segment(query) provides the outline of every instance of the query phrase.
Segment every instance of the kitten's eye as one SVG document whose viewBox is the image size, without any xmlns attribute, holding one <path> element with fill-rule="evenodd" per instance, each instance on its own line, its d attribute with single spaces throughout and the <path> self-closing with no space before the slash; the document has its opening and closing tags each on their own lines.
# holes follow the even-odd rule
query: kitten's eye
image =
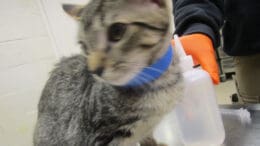
<svg viewBox="0 0 260 146">
<path fill-rule="evenodd" d="M 127 27 L 127 25 L 122 23 L 114 23 L 116 24 L 112 24 L 109 29 L 108 32 L 108 37 L 109 41 L 113 42 L 117 42 L 117 41 L 121 40 L 126 31 Z"/>
</svg>

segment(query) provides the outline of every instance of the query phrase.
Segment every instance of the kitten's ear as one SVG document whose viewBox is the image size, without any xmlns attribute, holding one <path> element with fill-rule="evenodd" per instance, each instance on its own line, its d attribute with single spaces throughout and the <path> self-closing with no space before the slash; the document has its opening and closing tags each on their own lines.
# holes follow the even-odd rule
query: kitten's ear
<svg viewBox="0 0 260 146">
<path fill-rule="evenodd" d="M 160 7 L 165 7 L 166 5 L 166 0 L 128 0 L 129 2 L 141 4 L 155 4 Z"/>
<path fill-rule="evenodd" d="M 158 5 L 160 7 L 165 7 L 166 3 L 165 4 L 165 0 L 147 0 L 153 3 Z"/>
<path fill-rule="evenodd" d="M 80 5 L 67 4 L 63 4 L 62 6 L 64 11 L 69 15 L 75 19 L 78 20 L 80 20 L 81 16 L 81 14 L 83 11 L 84 6 Z"/>
</svg>

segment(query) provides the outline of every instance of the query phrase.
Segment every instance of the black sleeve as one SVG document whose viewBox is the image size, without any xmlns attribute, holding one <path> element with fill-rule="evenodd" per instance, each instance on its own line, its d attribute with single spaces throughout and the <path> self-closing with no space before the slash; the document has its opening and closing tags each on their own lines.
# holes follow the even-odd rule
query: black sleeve
<svg viewBox="0 0 260 146">
<path fill-rule="evenodd" d="M 181 36 L 182 35 L 196 33 L 202 33 L 207 35 L 211 38 L 213 42 L 215 47 L 219 45 L 220 41 L 220 34 L 219 30 L 223 24 L 223 14 L 224 0 L 173 0 L 173 10 L 175 25 L 176 30 L 175 33 Z"/>
</svg>

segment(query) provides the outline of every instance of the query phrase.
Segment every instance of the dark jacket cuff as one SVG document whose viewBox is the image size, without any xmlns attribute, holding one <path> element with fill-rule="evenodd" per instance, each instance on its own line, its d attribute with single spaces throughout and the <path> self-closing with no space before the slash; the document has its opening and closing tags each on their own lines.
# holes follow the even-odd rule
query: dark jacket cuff
<svg viewBox="0 0 260 146">
<path fill-rule="evenodd" d="M 215 36 L 216 32 L 215 34 L 212 29 L 210 29 L 212 28 L 206 25 L 207 24 L 198 23 L 194 23 L 185 30 L 182 35 L 186 35 L 190 34 L 199 33 L 204 34 L 211 38 L 212 41 L 215 48 L 219 46 L 219 36 Z"/>
</svg>

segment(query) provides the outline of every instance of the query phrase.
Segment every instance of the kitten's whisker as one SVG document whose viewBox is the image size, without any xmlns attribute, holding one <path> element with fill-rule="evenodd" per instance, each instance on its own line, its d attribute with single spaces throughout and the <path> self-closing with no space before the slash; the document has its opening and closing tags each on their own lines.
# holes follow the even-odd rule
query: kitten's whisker
<svg viewBox="0 0 260 146">
<path fill-rule="evenodd" d="M 163 71 L 159 69 L 153 68 L 155 67 L 151 67 L 147 66 L 149 67 L 144 67 L 144 66 L 134 62 L 125 62 L 128 63 L 131 65 L 135 65 L 135 66 L 139 68 L 137 69 L 143 69 L 144 68 L 149 69 L 155 71 L 159 73 L 163 73 Z"/>
<path fill-rule="evenodd" d="M 142 86 L 143 82 L 141 81 L 147 82 L 148 80 L 146 78 L 139 76 L 136 81 L 139 85 L 142 85 L 140 87 L 145 90 L 147 89 L 147 86 Z M 151 86 L 148 84 L 147 84 L 147 85 Z M 139 82 L 139 80 L 140 80 L 140 81 Z"/>
<path fill-rule="evenodd" d="M 154 78 L 150 75 L 142 72 L 139 73 L 141 74 L 143 78 L 147 78 L 147 80 L 152 79 Z"/>
<path fill-rule="evenodd" d="M 127 64 L 138 66 L 143 68 L 143 65 L 139 64 L 135 62 L 131 62 L 128 61 L 124 63 Z"/>
<path fill-rule="evenodd" d="M 157 72 L 163 74 L 161 73 L 165 73 L 161 70 L 157 69 L 153 67 L 146 67 L 144 68 L 149 69 Z"/>
<path fill-rule="evenodd" d="M 138 80 L 139 79 L 145 82 L 145 83 L 149 83 L 150 81 L 154 79 L 153 77 L 147 74 L 143 73 L 140 75 L 142 76 L 138 76 Z"/>
</svg>

